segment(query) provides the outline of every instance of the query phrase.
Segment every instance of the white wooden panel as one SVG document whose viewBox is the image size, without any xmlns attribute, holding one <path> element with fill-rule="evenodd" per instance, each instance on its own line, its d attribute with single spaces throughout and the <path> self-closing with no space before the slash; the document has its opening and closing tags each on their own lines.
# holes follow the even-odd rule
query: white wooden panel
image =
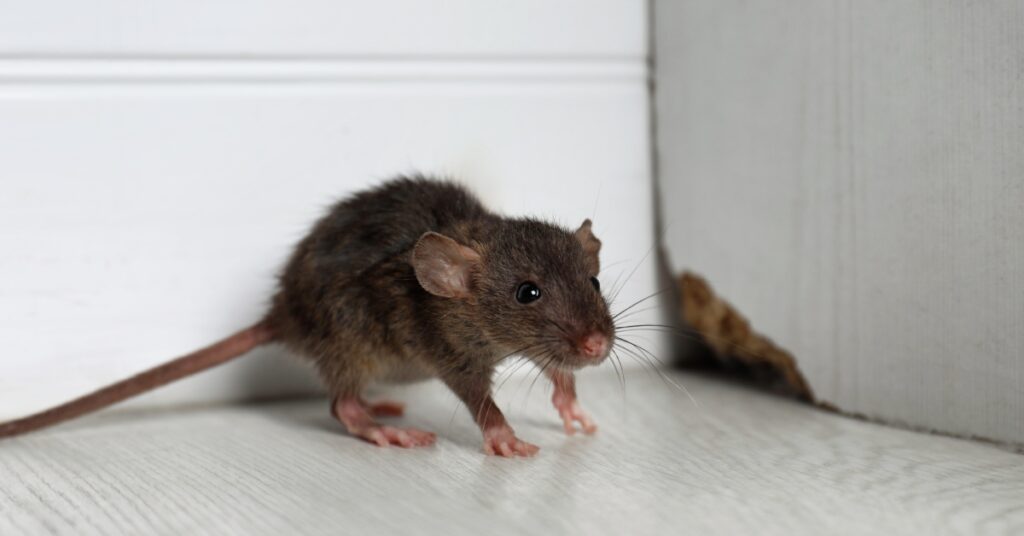
<svg viewBox="0 0 1024 536">
<path fill-rule="evenodd" d="M 183 82 L 198 84 L 224 83 L 347 82 L 408 82 L 420 84 L 427 82 L 467 83 L 486 82 L 529 82 L 542 83 L 561 82 L 606 84 L 615 82 L 637 84 L 647 75 L 643 61 L 611 58 L 599 61 L 585 61 L 555 58 L 540 61 L 535 59 L 476 59 L 470 60 L 425 58 L 397 60 L 361 59 L 253 59 L 244 61 L 214 58 L 171 59 L 167 58 L 132 59 L 124 58 L 23 59 L 0 59 L 0 81 L 9 85 L 46 84 L 96 85 L 102 83 L 137 84 Z"/>
<path fill-rule="evenodd" d="M 42 0 L 36 1 L 0 0 L 0 54 L 7 56 L 238 56 L 442 56 L 475 57 L 529 56 L 547 58 L 554 56 L 642 58 L 646 55 L 645 2 L 635 0 L 522 0 L 515 2 L 468 0 L 376 0 L 372 1 L 306 0 L 215 1 L 191 0 L 140 2 L 132 0 Z"/>
<path fill-rule="evenodd" d="M 1024 6 L 1012 1 L 965 5 L 955 2 L 756 3 L 694 0 L 657 2 L 657 100 L 660 165 L 669 243 L 674 264 L 701 272 L 761 330 L 795 353 L 816 394 L 841 408 L 886 420 L 967 435 L 1024 442 L 1024 187 L 1024 97 L 1021 74 L 1024 63 Z"/>
<path fill-rule="evenodd" d="M 591 215 L 604 245 L 610 280 L 642 259 L 652 244 L 644 58 L 619 38 L 643 32 L 642 17 L 627 17 L 622 10 L 643 12 L 642 2 L 603 3 L 579 12 L 580 28 L 561 28 L 567 5 L 544 11 L 529 3 L 505 9 L 509 23 L 530 21 L 533 40 L 506 30 L 476 31 L 488 18 L 470 6 L 442 26 L 430 27 L 423 7 L 395 11 L 384 25 L 381 5 L 344 11 L 361 15 L 360 32 L 312 36 L 328 15 L 340 17 L 334 3 L 309 3 L 303 14 L 298 3 L 243 4 L 253 13 L 233 18 L 242 4 L 208 6 L 221 16 L 218 32 L 198 33 L 186 25 L 187 4 L 128 9 L 128 4 L 101 1 L 82 13 L 70 2 L 61 17 L 43 17 L 33 3 L 4 9 L 0 35 L 0 252 L 0 418 L 17 415 L 89 390 L 214 340 L 259 318 L 287 252 L 328 204 L 352 191 L 404 172 L 446 173 L 468 182 L 493 207 L 511 214 L 550 216 L 570 226 Z M 152 396 L 148 402 L 194 402 L 310 391 L 312 375 L 272 349 Z M 619 303 L 651 293 L 655 282 L 649 260 L 632 278 Z M 586 23 L 596 11 L 617 21 L 598 47 Z M 420 27 L 418 37 L 398 43 L 382 34 L 411 26 Z M 101 17 L 107 31 L 90 33 L 78 16 Z M 234 32 L 248 23 L 264 29 Z M 249 52 L 262 57 L 238 59 Z"/>
</svg>

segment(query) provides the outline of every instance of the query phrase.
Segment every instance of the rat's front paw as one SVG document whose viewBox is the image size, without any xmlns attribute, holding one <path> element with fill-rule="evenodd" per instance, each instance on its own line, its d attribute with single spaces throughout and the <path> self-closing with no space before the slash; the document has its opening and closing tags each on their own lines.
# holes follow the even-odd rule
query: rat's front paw
<svg viewBox="0 0 1024 536">
<path fill-rule="evenodd" d="M 507 457 L 521 456 L 528 457 L 535 455 L 539 450 L 537 446 L 520 440 L 516 437 L 512 427 L 506 426 L 491 428 L 484 431 L 484 450 L 486 454 Z"/>
<path fill-rule="evenodd" d="M 576 425 L 577 421 L 585 434 L 594 434 L 597 430 L 597 426 L 586 412 L 584 412 L 576 399 L 556 392 L 552 399 L 554 405 L 558 411 L 560 416 L 563 421 L 565 432 L 570 435 L 574 434 L 576 430 Z"/>
</svg>

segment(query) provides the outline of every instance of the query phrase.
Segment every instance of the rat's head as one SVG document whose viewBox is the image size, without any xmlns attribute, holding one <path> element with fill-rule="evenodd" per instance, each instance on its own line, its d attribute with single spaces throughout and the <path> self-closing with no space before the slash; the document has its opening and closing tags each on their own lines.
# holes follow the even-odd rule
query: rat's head
<svg viewBox="0 0 1024 536">
<path fill-rule="evenodd" d="M 474 322 L 492 342 L 508 350 L 528 356 L 540 365 L 574 368 L 601 363 L 607 356 L 614 339 L 614 325 L 598 281 L 600 241 L 591 233 L 591 223 L 588 219 L 574 232 L 536 220 L 501 220 L 486 231 L 486 237 L 466 246 L 442 234 L 428 232 L 421 237 L 413 250 L 412 262 L 418 281 L 429 293 L 472 307 Z"/>
</svg>

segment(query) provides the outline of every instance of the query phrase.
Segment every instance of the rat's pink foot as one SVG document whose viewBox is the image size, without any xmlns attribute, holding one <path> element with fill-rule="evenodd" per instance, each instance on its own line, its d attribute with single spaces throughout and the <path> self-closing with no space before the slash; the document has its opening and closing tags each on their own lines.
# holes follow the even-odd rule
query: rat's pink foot
<svg viewBox="0 0 1024 536">
<path fill-rule="evenodd" d="M 376 423 L 370 413 L 372 409 L 361 400 L 353 397 L 335 399 L 332 405 L 332 413 L 346 428 L 350 434 L 381 446 L 397 445 L 406 448 L 432 445 L 436 439 L 435 434 L 428 432 L 411 428 L 405 429 L 388 426 L 382 426 Z M 394 411 L 394 403 L 384 404 Z"/>
<path fill-rule="evenodd" d="M 484 438 L 484 450 L 486 454 L 507 457 L 522 456 L 527 457 L 535 455 L 539 450 L 537 446 L 520 440 L 516 437 L 514 432 L 511 427 L 506 425 L 487 429 L 483 432 Z"/>
<path fill-rule="evenodd" d="M 573 397 L 556 389 L 556 391 L 552 398 L 552 402 L 558 411 L 560 416 L 563 421 L 565 432 L 570 435 L 574 434 L 576 430 L 576 423 L 578 422 L 584 433 L 589 435 L 594 433 L 598 430 L 596 425 L 587 413 L 583 411 L 577 400 Z"/>
<path fill-rule="evenodd" d="M 437 437 L 433 433 L 411 428 L 400 428 L 377 425 L 350 432 L 359 437 L 383 447 L 394 445 L 407 448 L 433 445 Z"/>
<path fill-rule="evenodd" d="M 373 417 L 401 417 L 404 413 L 404 409 L 405 405 L 403 403 L 385 400 L 373 403 L 363 402 L 366 409 Z"/>
</svg>

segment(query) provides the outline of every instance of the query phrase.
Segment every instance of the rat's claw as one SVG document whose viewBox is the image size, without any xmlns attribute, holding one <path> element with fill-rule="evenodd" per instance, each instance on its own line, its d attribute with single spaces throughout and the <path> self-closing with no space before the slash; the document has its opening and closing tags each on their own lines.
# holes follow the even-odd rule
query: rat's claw
<svg viewBox="0 0 1024 536">
<path fill-rule="evenodd" d="M 488 429 L 484 433 L 484 450 L 486 454 L 507 457 L 521 456 L 528 457 L 535 455 L 539 450 L 537 446 L 518 439 L 511 427 L 506 426 Z"/>
<path fill-rule="evenodd" d="M 563 422 L 565 432 L 570 435 L 574 434 L 576 430 L 577 421 L 584 433 L 589 435 L 597 432 L 597 426 L 587 413 L 583 410 L 576 399 L 567 397 L 556 393 L 552 400 Z"/>
</svg>

